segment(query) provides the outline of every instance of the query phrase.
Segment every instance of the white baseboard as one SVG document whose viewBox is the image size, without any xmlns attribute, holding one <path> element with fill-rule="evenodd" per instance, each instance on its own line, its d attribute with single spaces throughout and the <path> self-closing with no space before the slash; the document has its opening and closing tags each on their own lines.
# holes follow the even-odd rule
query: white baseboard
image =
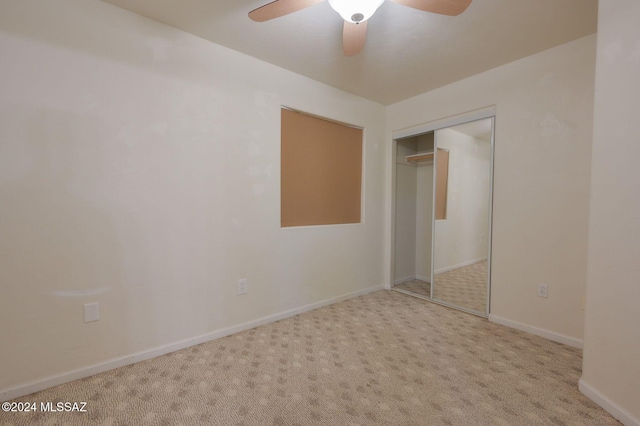
<svg viewBox="0 0 640 426">
<path fill-rule="evenodd" d="M 12 388 L 0 390 L 0 402 L 8 401 L 55 386 L 94 375 L 100 373 L 160 356 L 186 348 L 230 335 L 266 324 L 287 318 L 332 304 L 374 292 L 383 289 L 383 284 L 332 298 L 261 318 L 241 324 L 173 343 L 160 346 L 71 371 L 22 384 Z"/>
<path fill-rule="evenodd" d="M 394 281 L 394 285 L 398 285 L 407 282 L 412 281 L 417 279 L 418 280 L 424 281 L 430 283 L 430 277 L 419 275 L 414 275 L 416 276 L 403 277 L 405 278 L 398 279 Z"/>
<path fill-rule="evenodd" d="M 577 348 L 582 349 L 583 347 L 583 340 L 564 335 L 544 329 L 500 317 L 493 314 L 489 314 L 489 321 L 536 335 L 546 338 L 553 341 Z"/>
<path fill-rule="evenodd" d="M 402 284 L 402 283 L 415 280 L 416 278 L 416 276 L 414 275 L 412 276 L 405 277 L 403 278 L 397 279 L 394 281 L 394 285 Z"/>
<path fill-rule="evenodd" d="M 485 261 L 489 258 L 485 257 L 474 259 L 467 261 L 458 264 L 449 266 L 435 270 L 434 274 L 438 274 L 450 271 L 456 269 L 471 265 L 480 262 Z"/>
<path fill-rule="evenodd" d="M 582 377 L 579 381 L 579 390 L 586 396 L 626 426 L 640 426 L 640 419 L 635 417 L 615 403 L 613 402 L 597 390 L 592 386 L 585 382 Z"/>
</svg>

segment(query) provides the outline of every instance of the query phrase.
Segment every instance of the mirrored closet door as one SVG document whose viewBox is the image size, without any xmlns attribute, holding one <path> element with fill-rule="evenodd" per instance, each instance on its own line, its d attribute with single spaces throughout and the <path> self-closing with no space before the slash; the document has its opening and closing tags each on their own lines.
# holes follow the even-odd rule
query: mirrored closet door
<svg viewBox="0 0 640 426">
<path fill-rule="evenodd" d="M 479 315 L 486 316 L 489 312 L 490 284 L 490 252 L 493 151 L 493 117 L 487 117 L 396 139 L 395 190 L 395 244 L 393 285 L 396 290 Z"/>
</svg>

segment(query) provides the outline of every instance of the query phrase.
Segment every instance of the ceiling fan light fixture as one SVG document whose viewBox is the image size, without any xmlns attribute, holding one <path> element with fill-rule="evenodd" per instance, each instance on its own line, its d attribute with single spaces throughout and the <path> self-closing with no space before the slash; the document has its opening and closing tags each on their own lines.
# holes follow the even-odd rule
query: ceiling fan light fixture
<svg viewBox="0 0 640 426">
<path fill-rule="evenodd" d="M 356 24 L 368 20 L 375 12 L 384 1 L 385 0 L 328 0 L 330 5 L 345 21 Z"/>
</svg>

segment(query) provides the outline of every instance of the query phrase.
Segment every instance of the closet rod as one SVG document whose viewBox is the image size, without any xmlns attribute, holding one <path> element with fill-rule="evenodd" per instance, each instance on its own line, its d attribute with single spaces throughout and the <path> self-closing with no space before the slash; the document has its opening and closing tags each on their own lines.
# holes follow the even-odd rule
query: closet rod
<svg viewBox="0 0 640 426">
<path fill-rule="evenodd" d="M 428 153 L 422 153 L 405 156 L 407 162 L 418 162 L 433 159 L 435 153 L 431 152 L 426 152 Z"/>
</svg>

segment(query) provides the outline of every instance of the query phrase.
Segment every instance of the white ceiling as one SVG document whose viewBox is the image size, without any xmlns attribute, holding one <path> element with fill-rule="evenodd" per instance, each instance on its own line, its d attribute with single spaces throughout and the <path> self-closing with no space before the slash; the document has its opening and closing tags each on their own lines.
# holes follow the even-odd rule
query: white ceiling
<svg viewBox="0 0 640 426">
<path fill-rule="evenodd" d="M 363 52 L 356 56 L 346 58 L 342 53 L 342 19 L 324 2 L 287 16 L 261 23 L 252 22 L 246 14 L 271 0 L 103 0 L 110 3 L 292 71 L 385 105 L 394 103 L 521 58 L 596 32 L 597 14 L 597 0 L 474 0 L 464 13 L 455 18 L 418 11 L 387 0 L 369 21 L 367 40 Z"/>
<path fill-rule="evenodd" d="M 474 121 L 451 127 L 450 129 L 463 133 L 474 138 L 489 142 L 491 141 L 492 125 L 492 119 L 483 119 L 481 120 Z"/>
</svg>

